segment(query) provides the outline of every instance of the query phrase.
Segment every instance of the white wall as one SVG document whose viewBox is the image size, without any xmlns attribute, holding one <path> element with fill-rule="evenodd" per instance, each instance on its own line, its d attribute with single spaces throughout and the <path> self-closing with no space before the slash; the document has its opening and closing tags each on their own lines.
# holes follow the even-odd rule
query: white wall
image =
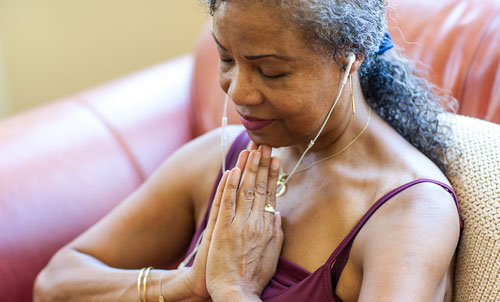
<svg viewBox="0 0 500 302">
<path fill-rule="evenodd" d="M 0 35 L 0 119 L 3 117 L 7 116 L 11 111 L 9 108 L 10 101 L 9 100 L 5 75 L 5 71 L 3 49 L 2 40 Z"/>
<path fill-rule="evenodd" d="M 188 52 L 193 48 L 198 34 L 206 20 L 206 13 L 197 0 L 150 0 L 146 1 L 130 0 L 0 0 L 0 49 L 3 44 L 3 65 L 0 51 L 0 114 L 15 113 L 93 86 L 124 74 L 132 72 Z"/>
</svg>

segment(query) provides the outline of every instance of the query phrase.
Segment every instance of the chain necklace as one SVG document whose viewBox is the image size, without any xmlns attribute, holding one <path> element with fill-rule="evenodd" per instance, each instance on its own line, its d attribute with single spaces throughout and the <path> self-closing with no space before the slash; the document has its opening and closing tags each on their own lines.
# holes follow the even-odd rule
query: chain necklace
<svg viewBox="0 0 500 302">
<path fill-rule="evenodd" d="M 284 171 L 279 177 L 277 183 L 277 190 L 276 197 L 282 197 L 286 192 L 287 187 L 286 186 L 287 181 L 294 175 L 301 172 L 305 171 L 314 166 L 339 155 L 346 150 L 365 132 L 369 125 L 371 118 L 372 109 L 369 106 L 368 113 L 368 118 L 366 123 L 364 127 L 355 138 L 342 149 L 326 157 L 311 164 L 304 168 L 297 170 L 299 164 L 300 164 L 301 160 L 299 160 L 290 174 L 288 174 Z"/>
</svg>

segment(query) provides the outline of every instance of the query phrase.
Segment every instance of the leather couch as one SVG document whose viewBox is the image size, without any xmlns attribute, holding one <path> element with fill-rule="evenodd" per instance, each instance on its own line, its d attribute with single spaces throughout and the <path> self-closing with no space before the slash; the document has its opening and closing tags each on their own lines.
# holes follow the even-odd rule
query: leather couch
<svg viewBox="0 0 500 302">
<path fill-rule="evenodd" d="M 223 94 L 217 82 L 217 56 L 214 44 L 206 29 L 192 54 L 172 60 L 21 114 L 0 121 L 0 301 L 31 301 L 33 282 L 37 274 L 47 263 L 54 252 L 101 218 L 143 182 L 167 156 L 184 143 L 209 130 L 219 126 Z M 428 71 L 427 76 L 436 84 L 453 95 L 459 102 L 458 113 L 500 123 L 500 3 L 496 0 L 392 0 L 388 14 L 389 30 L 397 45 Z M 231 123 L 240 123 L 232 110 L 229 119 Z"/>
</svg>

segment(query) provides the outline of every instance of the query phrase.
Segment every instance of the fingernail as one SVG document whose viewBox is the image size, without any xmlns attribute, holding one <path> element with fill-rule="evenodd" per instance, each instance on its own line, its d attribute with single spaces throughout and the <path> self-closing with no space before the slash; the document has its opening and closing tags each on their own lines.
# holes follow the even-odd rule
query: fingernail
<svg viewBox="0 0 500 302">
<path fill-rule="evenodd" d="M 272 158 L 271 165 L 271 169 L 275 171 L 278 171 L 280 166 L 280 162 L 279 158 Z"/>
</svg>

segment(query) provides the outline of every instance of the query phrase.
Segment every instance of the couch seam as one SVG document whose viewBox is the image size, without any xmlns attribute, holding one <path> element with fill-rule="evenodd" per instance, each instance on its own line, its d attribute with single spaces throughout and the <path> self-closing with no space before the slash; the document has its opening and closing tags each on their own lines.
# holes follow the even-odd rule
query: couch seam
<svg viewBox="0 0 500 302">
<path fill-rule="evenodd" d="M 124 152 L 129 159 L 138 177 L 140 178 L 141 182 L 145 181 L 146 177 L 133 153 L 128 145 L 116 129 L 109 123 L 104 119 L 102 115 L 98 113 L 95 109 L 85 102 L 86 100 L 82 98 L 77 98 L 76 103 L 83 107 L 92 113 L 105 127 L 109 131 L 111 135 L 118 143 L 122 147 L 122 151 Z"/>
</svg>

